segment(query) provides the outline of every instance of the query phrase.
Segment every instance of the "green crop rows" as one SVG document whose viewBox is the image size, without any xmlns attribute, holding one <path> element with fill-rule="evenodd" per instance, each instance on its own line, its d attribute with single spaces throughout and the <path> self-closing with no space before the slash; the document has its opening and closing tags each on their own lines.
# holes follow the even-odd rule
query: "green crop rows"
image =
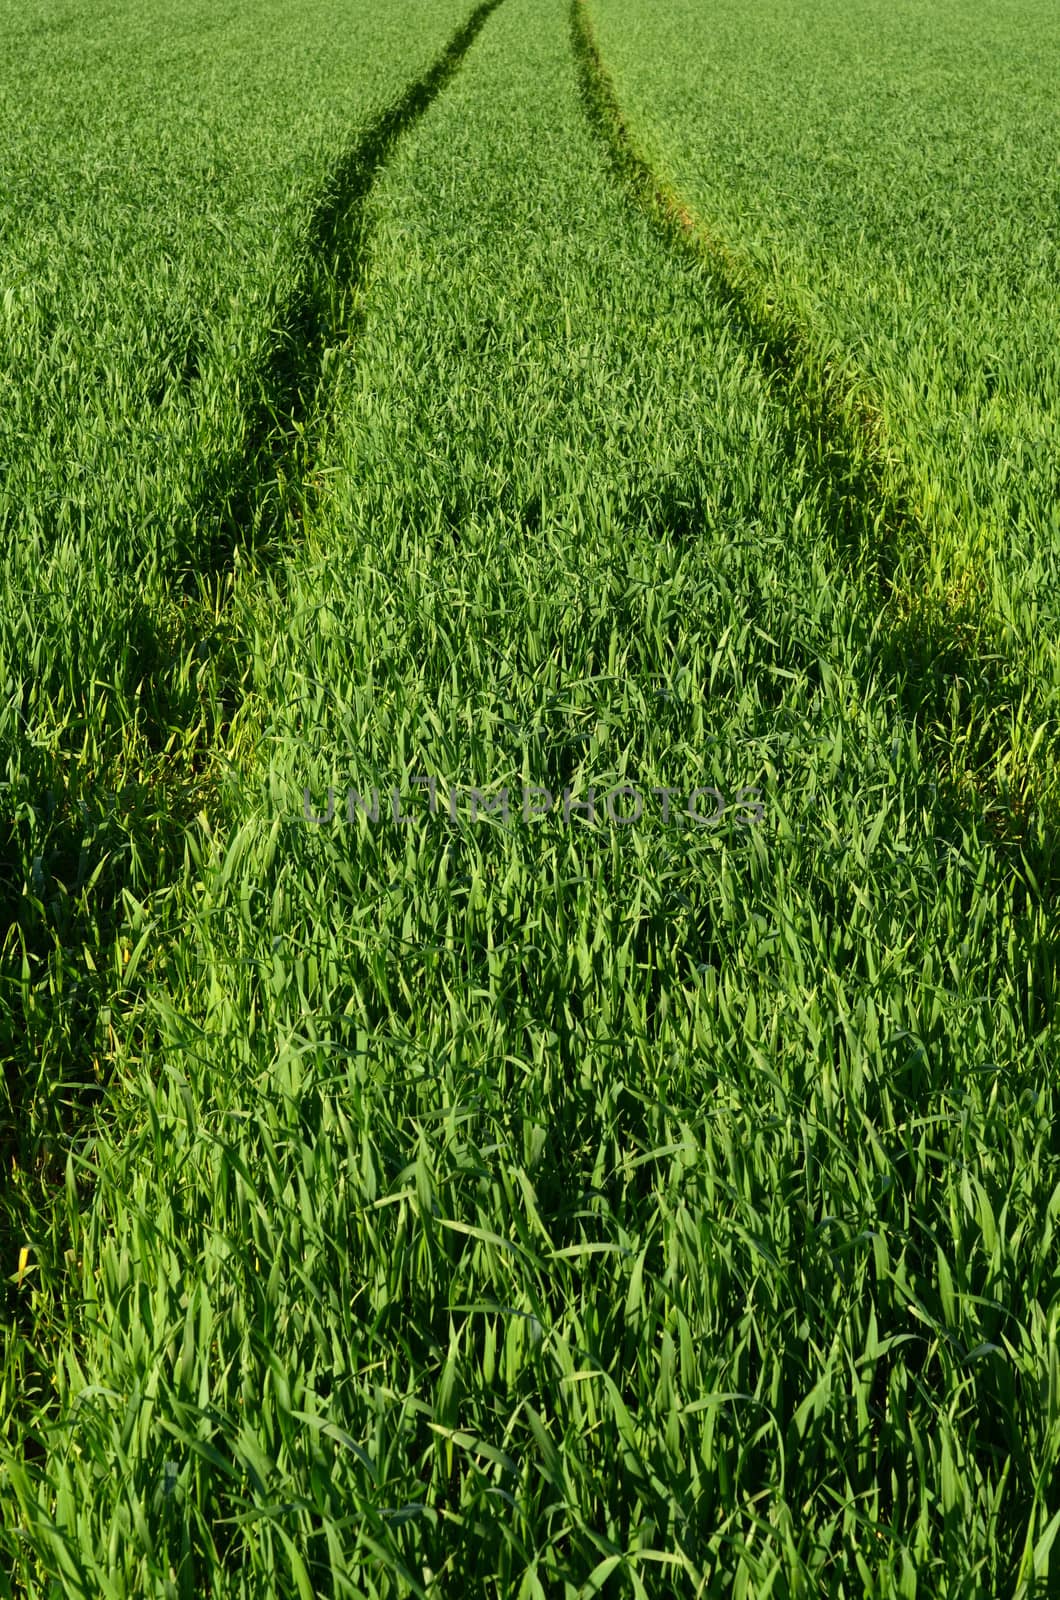
<svg viewBox="0 0 1060 1600">
<path fill-rule="evenodd" d="M 948 0 L 906 12 L 777 5 L 654 8 L 639 0 L 281 4 L 19 7 L 4 1 L 2 210 L 0 749 L 3 1334 L 0 1340 L 0 1595 L 92 1597 L 703 1596 L 1022 1600 L 1057 1592 L 1060 1459 L 1054 687 L 1055 220 L 1047 213 L 1056 22 L 1033 0 L 976 15 Z"/>
</svg>

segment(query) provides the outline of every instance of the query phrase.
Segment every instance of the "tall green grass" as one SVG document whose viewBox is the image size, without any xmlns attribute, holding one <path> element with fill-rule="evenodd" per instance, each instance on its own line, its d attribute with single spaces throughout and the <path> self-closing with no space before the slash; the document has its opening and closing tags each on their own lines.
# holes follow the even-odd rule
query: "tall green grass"
<svg viewBox="0 0 1060 1600">
<path fill-rule="evenodd" d="M 183 828 L 211 791 L 213 751 L 233 742 L 241 675 L 226 621 L 241 552 L 265 558 L 300 496 L 299 436 L 334 355 L 332 299 L 342 300 L 351 250 L 335 262 L 334 226 L 345 224 L 349 186 L 370 181 L 379 121 L 435 60 L 468 10 L 451 0 L 376 8 L 321 0 L 296 8 L 271 0 L 243 6 L 0 5 L 5 52 L 0 78 L 0 655 L 0 1046 L 6 1063 L 0 1149 L 24 1171 L 40 1167 L 110 1054 L 107 993 L 125 993 L 136 905 L 180 876 Z"/>
<path fill-rule="evenodd" d="M 974 797 L 940 781 L 923 721 L 908 716 L 900 662 L 880 671 L 880 616 L 847 534 L 858 509 L 768 375 L 703 264 L 674 250 L 625 194 L 591 116 L 559 0 L 506 0 L 438 101 L 402 137 L 366 202 L 364 280 L 306 470 L 322 487 L 300 500 L 286 561 L 246 567 L 224 619 L 246 691 L 230 774 L 184 836 L 162 943 L 155 908 L 132 909 L 130 971 L 152 957 L 133 1018 L 116 1017 L 109 1093 L 50 1204 L 21 1214 L 29 1254 L 0 1368 L 7 1590 L 76 1595 L 451 1595 L 1027 1596 L 1048 1590 L 1057 1508 L 1055 1023 L 1055 916 L 993 838 Z M 706 829 L 653 811 L 639 823 L 430 815 L 418 776 L 461 787 L 589 790 L 759 786 L 765 817 Z M 403 791 L 411 819 L 317 821 L 329 787 Z"/>
<path fill-rule="evenodd" d="M 1008 0 L 987 10 L 958 1 L 818 6 L 773 3 L 645 6 L 634 0 L 579 0 L 622 115 L 626 135 L 650 167 L 673 212 L 694 230 L 750 311 L 760 337 L 783 346 L 808 388 L 823 389 L 860 452 L 874 461 L 889 548 L 894 625 L 914 646 L 925 629 L 953 639 L 954 674 L 973 686 L 968 698 L 996 783 L 1024 824 L 1035 807 L 1056 822 L 1057 601 L 1060 590 L 1060 367 L 1054 330 L 1060 286 L 1056 228 L 1056 152 L 1060 138 L 1055 89 L 1060 73 L 1060 36 L 1055 9 L 1032 0 Z"/>
</svg>

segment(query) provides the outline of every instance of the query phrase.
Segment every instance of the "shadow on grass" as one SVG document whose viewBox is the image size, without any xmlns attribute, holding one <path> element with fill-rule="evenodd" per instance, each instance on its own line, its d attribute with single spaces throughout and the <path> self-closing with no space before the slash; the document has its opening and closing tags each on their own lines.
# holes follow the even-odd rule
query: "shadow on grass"
<svg viewBox="0 0 1060 1600">
<path fill-rule="evenodd" d="M 368 200 L 398 141 L 449 83 L 500 0 L 484 0 L 457 31 L 434 64 L 370 125 L 337 161 L 317 201 L 303 238 L 300 270 L 263 368 L 249 386 L 259 395 L 245 423 L 246 449 L 216 472 L 194 518 L 217 531 L 183 578 L 173 624 L 165 636 L 147 604 L 131 605 L 125 639 L 139 682 L 118 687 L 136 709 L 134 751 L 124 748 L 87 763 L 71 736 L 56 750 L 36 747 L 28 721 L 17 746 L 0 752 L 16 781 L 9 784 L 7 814 L 0 822 L 0 1054 L 4 1066 L 0 1145 L 5 1175 L 36 1173 L 43 1183 L 59 1181 L 69 1136 L 105 1082 L 112 1004 L 134 1005 L 136 985 L 123 990 L 117 976 L 129 947 L 129 903 L 178 880 L 185 869 L 184 832 L 216 788 L 215 755 L 241 699 L 242 679 L 235 629 L 223 614 L 238 551 L 247 551 L 260 567 L 276 564 L 310 494 L 315 432 L 329 391 L 329 352 L 357 334 L 357 297 L 367 274 Z M 184 666 L 212 658 L 211 705 L 204 708 L 200 674 Z M 10 1201 L 0 1209 L 0 1252 L 11 1249 Z"/>
<path fill-rule="evenodd" d="M 584 105 L 607 153 L 615 180 L 655 225 L 664 243 L 706 278 L 765 374 L 782 412 L 787 459 L 808 468 L 836 558 L 855 574 L 863 605 L 858 671 L 864 681 L 886 686 L 917 733 L 924 767 L 937 781 L 933 816 L 940 839 L 958 851 L 969 837 L 989 842 L 995 863 L 991 876 L 1005 888 L 1012 914 L 1012 947 L 1028 956 L 1012 962 L 1021 1022 L 1029 1043 L 1055 1023 L 1060 932 L 1052 906 L 1060 885 L 1057 799 L 1051 781 L 1034 797 L 1035 771 L 1012 772 L 1011 727 L 1027 690 L 1016 665 L 994 648 L 973 608 L 930 606 L 902 593 L 900 556 L 924 552 L 926 536 L 877 441 L 873 418 L 814 365 L 805 335 L 765 314 L 751 275 L 702 229 L 643 159 L 629 134 L 617 96 L 593 39 L 583 0 L 571 0 L 570 27 Z M 1019 1449 L 1022 1420 L 1012 1384 L 1001 1370 L 988 1374 L 977 1429 L 983 1455 L 1017 1460 L 1017 1473 L 999 1516 L 997 1540 L 1018 1553 L 1038 1493 L 1030 1464 Z M 947 1088 L 928 1074 L 923 1051 L 896 1065 L 887 1090 L 915 1116 L 923 1104 L 945 1102 Z M 907 1242 L 903 1268 L 937 1298 L 936 1241 L 927 1229 Z M 687 517 L 677 517 L 673 533 L 688 537 Z M 926 1343 L 910 1367 L 926 1369 Z"/>
<path fill-rule="evenodd" d="M 924 551 L 927 537 L 878 441 L 871 409 L 843 394 L 839 381 L 814 360 L 803 332 L 764 310 L 752 275 L 706 231 L 639 153 L 592 35 L 584 0 L 572 0 L 570 18 L 574 52 L 586 114 L 603 142 L 616 180 L 653 222 L 667 246 L 703 272 L 767 376 L 783 415 L 789 460 L 807 465 L 839 558 L 858 575 L 868 614 L 878 619 L 864 657 L 866 674 L 893 686 L 904 714 L 916 723 L 948 799 L 954 831 L 974 823 L 986 826 L 1029 903 L 1043 902 L 1060 890 L 1057 797 L 1050 791 L 1033 799 L 1029 773 L 1014 772 L 1008 782 L 997 778 L 1011 749 L 1011 724 L 1025 688 L 1014 666 L 991 648 L 981 621 L 970 606 L 944 611 L 904 595 L 899 583 L 899 553 Z M 1051 1012 L 1055 973 L 1043 974 Z M 686 518 L 678 519 L 678 533 L 687 535 Z"/>
</svg>

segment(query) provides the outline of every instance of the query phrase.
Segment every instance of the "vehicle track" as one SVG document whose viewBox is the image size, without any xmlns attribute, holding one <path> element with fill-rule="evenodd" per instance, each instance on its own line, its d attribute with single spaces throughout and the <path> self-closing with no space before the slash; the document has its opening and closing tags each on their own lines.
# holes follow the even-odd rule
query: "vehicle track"
<svg viewBox="0 0 1060 1600">
<path fill-rule="evenodd" d="M 257 409 L 251 446 L 217 496 L 225 535 L 218 553 L 225 565 L 248 530 L 259 530 L 277 478 L 302 487 L 313 472 L 313 420 L 319 420 L 326 405 L 328 353 L 354 337 L 358 319 L 357 302 L 367 274 L 367 203 L 379 175 L 389 161 L 398 141 L 423 115 L 452 78 L 500 0 L 482 0 L 428 71 L 409 86 L 399 101 L 385 110 L 335 163 L 307 225 L 304 238 L 305 266 L 287 301 L 273 345 L 261 377 L 262 398 Z"/>
<path fill-rule="evenodd" d="M 637 144 L 594 36 L 586 0 L 570 0 L 571 34 L 587 115 L 606 146 L 615 175 L 675 250 L 686 252 L 708 269 L 716 290 L 771 381 L 788 428 L 804 448 L 819 487 L 831 504 L 838 535 L 878 617 L 873 665 L 899 688 L 904 711 L 928 734 L 934 764 L 962 810 L 983 815 L 1031 899 L 1060 888 L 1060 809 L 1046 761 L 1048 741 L 1026 731 L 1034 710 L 1032 695 L 991 637 L 989 620 L 967 606 L 950 608 L 912 589 L 905 573 L 922 571 L 929 534 L 913 508 L 912 495 L 859 375 L 851 368 L 833 369 L 816 358 L 809 333 L 785 317 L 755 274 L 651 165 Z"/>
<path fill-rule="evenodd" d="M 430 67 L 368 125 L 334 164 L 304 231 L 301 270 L 288 296 L 264 365 L 246 386 L 256 393 L 245 452 L 220 470 L 198 515 L 218 531 L 200 566 L 183 574 L 186 601 L 175 638 L 151 648 L 145 695 L 136 697 L 140 771 L 68 773 L 61 753 L 52 753 L 35 786 L 34 804 L 52 808 L 46 852 L 36 858 L 28 894 L 17 823 L 0 835 L 0 899 L 6 936 L 0 959 L 0 982 L 13 998 L 10 1037 L 0 1039 L 8 1102 L 0 1122 L 0 1154 L 46 1187 L 61 1181 L 70 1131 L 97 1097 L 113 1044 L 112 1014 L 136 1008 L 135 959 L 122 979 L 113 969 L 113 950 L 123 939 L 126 961 L 141 935 L 163 937 L 165 908 L 155 916 L 182 870 L 180 840 L 217 789 L 243 692 L 234 616 L 242 602 L 239 579 L 253 585 L 255 568 L 278 571 L 277 561 L 309 497 L 330 384 L 329 353 L 356 337 L 358 299 L 367 275 L 368 201 L 398 142 L 446 88 L 500 0 L 482 0 Z M 47 1073 L 61 1069 L 66 1102 L 44 1142 L 27 1132 L 29 1100 L 45 1093 Z M 11 1254 L 13 1224 L 0 1213 L 0 1242 Z M 131 925 L 127 893 L 138 896 L 143 906 Z M 173 729 L 201 732 L 182 744 Z M 28 1005 L 22 1028 L 13 1019 Z"/>
</svg>

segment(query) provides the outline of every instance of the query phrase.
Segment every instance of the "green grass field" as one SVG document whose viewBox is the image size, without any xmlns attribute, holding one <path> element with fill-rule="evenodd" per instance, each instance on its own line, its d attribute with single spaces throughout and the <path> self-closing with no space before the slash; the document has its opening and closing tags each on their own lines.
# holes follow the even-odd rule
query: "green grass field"
<svg viewBox="0 0 1060 1600">
<path fill-rule="evenodd" d="M 996 782 L 1025 803 L 1056 805 L 1057 731 L 1060 720 L 1060 346 L 1055 336 L 1060 268 L 1060 96 L 1060 17 L 1052 5 L 1007 0 L 986 10 L 965 0 L 857 0 L 819 10 L 787 0 L 646 6 L 642 0 L 584 0 L 582 30 L 596 47 L 629 140 L 766 336 L 784 345 L 802 366 L 805 389 L 826 391 L 836 411 L 854 417 L 881 467 L 880 500 L 892 509 L 887 555 L 897 625 L 912 610 L 928 613 L 937 632 L 966 641 L 962 672 L 1012 709 L 982 724 L 983 757 L 993 754 Z"/>
<path fill-rule="evenodd" d="M 1054 810 L 1055 307 L 1055 20 L 1034 0 L 977 15 L 949 0 L 885 18 L 877 3 L 655 9 L 638 0 L 281 4 L 20 8 L 0 0 L 8 35 L 0 228 L 3 775 L 0 1019 L 6 1060 L 0 1229 L 7 1292 L 0 1355 L 0 1596 L 699 1597 L 1020 1600 L 1060 1592 L 1060 1311 Z"/>
</svg>

